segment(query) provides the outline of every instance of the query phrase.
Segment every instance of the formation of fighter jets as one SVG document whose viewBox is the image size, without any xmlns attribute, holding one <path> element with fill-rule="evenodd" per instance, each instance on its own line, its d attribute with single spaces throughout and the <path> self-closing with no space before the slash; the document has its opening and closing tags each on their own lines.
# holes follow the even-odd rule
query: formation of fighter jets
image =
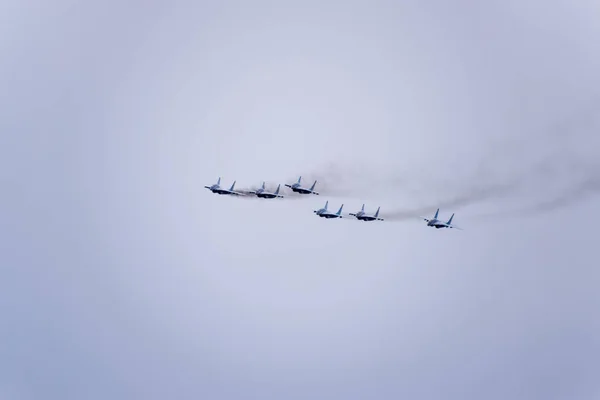
<svg viewBox="0 0 600 400">
<path fill-rule="evenodd" d="M 250 195 L 265 199 L 284 198 L 280 193 L 280 189 L 281 185 L 279 184 L 274 192 L 267 192 L 264 181 L 260 188 L 254 191 L 237 191 L 234 189 L 236 182 L 235 180 L 229 189 L 220 187 L 221 180 L 220 176 L 216 183 L 210 186 L 205 186 L 205 188 L 216 194 L 223 195 L 243 196 Z M 437 228 L 435 229 L 446 228 L 463 229 L 451 223 L 455 215 L 453 214 L 446 223 L 438 219 L 439 207 L 435 213 L 434 217 L 430 219 L 423 217 L 419 217 L 427 222 L 427 226 Z M 354 213 L 349 213 L 349 215 L 354 217 L 360 221 L 384 221 L 384 219 L 379 217 L 380 208 L 379 206 L 374 214 L 370 215 L 365 212 L 365 204 L 363 204 L 360 210 Z M 328 219 L 343 218 L 342 211 L 345 204 L 342 204 L 336 213 L 328 209 L 329 202 L 327 200 L 324 207 L 313 211 L 319 217 Z M 286 187 L 290 188 L 293 192 L 301 194 L 311 194 L 320 195 L 314 190 L 317 182 L 316 180 L 310 188 L 302 187 L 301 182 L 301 175 L 294 184 L 285 184 Z"/>
</svg>

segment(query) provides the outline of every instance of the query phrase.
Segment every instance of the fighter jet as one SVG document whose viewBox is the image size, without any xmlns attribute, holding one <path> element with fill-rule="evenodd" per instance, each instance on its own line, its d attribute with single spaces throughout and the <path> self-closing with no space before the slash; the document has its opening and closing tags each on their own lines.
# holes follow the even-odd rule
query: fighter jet
<svg viewBox="0 0 600 400">
<path fill-rule="evenodd" d="M 280 187 L 280 183 L 278 186 L 275 192 L 273 193 L 267 192 L 265 188 L 265 182 L 263 182 L 261 188 L 256 191 L 250 191 L 247 193 L 255 195 L 260 198 L 270 198 L 268 199 L 277 198 L 282 198 L 285 196 L 279 195 Z"/>
<path fill-rule="evenodd" d="M 311 189 L 301 187 L 301 176 L 300 176 L 297 182 L 291 185 L 287 184 L 285 184 L 285 186 L 290 188 L 294 192 L 300 193 L 303 194 L 312 194 L 319 195 L 319 193 L 315 191 L 314 190 L 314 189 L 317 182 L 316 180 L 310 188 Z"/>
<path fill-rule="evenodd" d="M 214 193 L 222 195 L 230 195 L 243 196 L 244 194 L 240 192 L 234 191 L 234 187 L 236 182 L 235 180 L 229 189 L 220 188 L 220 183 L 221 179 L 219 176 L 217 183 L 212 185 L 213 186 L 206 186 L 204 187 L 210 190 Z"/>
<path fill-rule="evenodd" d="M 325 219 L 336 218 L 342 218 L 342 217 L 341 213 L 344 205 L 342 204 L 337 213 L 333 213 L 328 210 L 328 201 L 327 201 L 324 207 L 318 210 L 314 210 L 313 212 L 317 214 L 320 217 L 327 218 Z"/>
<path fill-rule="evenodd" d="M 366 214 L 364 210 L 365 206 L 363 203 L 361 210 L 356 213 L 351 213 L 348 215 L 355 216 L 358 220 L 367 221 L 375 221 L 373 220 L 383 221 L 384 219 L 378 217 L 380 209 L 380 207 L 379 207 L 374 215 L 370 215 Z"/>
<path fill-rule="evenodd" d="M 436 229 L 445 228 L 453 228 L 462 230 L 462 229 L 456 226 L 451 224 L 454 216 L 454 212 L 448 221 L 446 222 L 441 221 L 437 219 L 438 217 L 439 209 L 437 209 L 436 213 L 432 219 L 428 219 L 424 217 L 420 217 L 423 219 L 427 222 L 427 226 L 435 227 Z"/>
</svg>

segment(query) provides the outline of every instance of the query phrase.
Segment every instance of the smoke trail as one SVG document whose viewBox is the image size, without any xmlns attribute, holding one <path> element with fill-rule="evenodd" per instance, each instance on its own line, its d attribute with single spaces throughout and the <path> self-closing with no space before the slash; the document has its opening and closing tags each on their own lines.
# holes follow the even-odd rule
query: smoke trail
<svg viewBox="0 0 600 400">
<path fill-rule="evenodd" d="M 569 193 L 565 193 L 547 201 L 542 201 L 532 207 L 518 211 L 518 214 L 531 214 L 532 212 L 541 213 L 547 213 L 567 206 L 573 203 L 585 200 L 589 196 L 600 192 L 600 175 L 588 177 L 590 178 L 576 187 Z"/>
<path fill-rule="evenodd" d="M 400 221 L 417 218 L 423 214 L 427 214 L 438 208 L 446 208 L 459 209 L 478 202 L 482 202 L 491 200 L 507 194 L 511 192 L 513 185 L 503 185 L 475 188 L 468 192 L 453 196 L 445 196 L 437 201 L 430 201 L 428 206 L 421 206 L 417 207 L 393 209 L 385 213 L 386 219 L 393 221 Z"/>
<path fill-rule="evenodd" d="M 489 219 L 501 217 L 508 218 L 516 218 L 529 217 L 535 215 L 546 214 L 568 206 L 574 203 L 583 201 L 590 196 L 600 193 L 600 174 L 590 176 L 583 181 L 571 187 L 568 191 L 549 197 L 544 200 L 539 200 L 529 205 L 511 209 L 507 209 L 474 215 L 472 218 L 477 219 Z"/>
<path fill-rule="evenodd" d="M 379 196 L 383 199 L 394 199 L 394 203 L 404 205 L 385 212 L 386 219 L 394 221 L 407 220 L 439 208 L 459 209 L 475 204 L 488 203 L 493 205 L 494 211 L 473 216 L 475 218 L 484 218 L 532 215 L 547 213 L 579 201 L 600 192 L 600 167 L 594 164 L 597 155 L 591 150 L 599 147 L 587 141 L 600 135 L 589 135 L 598 122 L 596 112 L 586 112 L 564 120 L 536 134 L 519 135 L 502 139 L 491 144 L 489 150 L 474 154 L 482 158 L 470 164 L 466 175 L 453 174 L 451 178 L 441 179 L 436 173 L 440 166 L 433 165 L 434 171 L 427 171 L 429 164 L 418 166 L 412 170 L 400 171 L 394 168 L 354 163 L 347 165 L 340 163 L 328 163 L 312 171 L 302 171 L 302 187 L 310 187 L 316 181 L 315 189 L 323 197 L 361 198 Z M 282 184 L 280 193 L 288 200 L 314 199 L 313 195 L 295 193 Z M 525 195 L 529 196 L 529 204 L 515 209 L 501 205 L 499 200 L 516 200 Z M 257 198 L 249 192 L 258 190 L 258 186 L 240 189 L 246 199 Z M 287 178 L 284 183 L 292 184 L 297 182 L 298 176 Z M 592 109 L 596 111 L 596 103 Z"/>
<path fill-rule="evenodd" d="M 369 166 L 355 164 L 346 166 L 332 163 L 321 167 L 318 171 L 305 175 L 310 179 L 317 179 L 321 188 L 321 193 L 329 196 L 362 197 L 376 195 L 388 198 L 402 196 L 397 201 L 405 205 L 385 213 L 388 220 L 406 220 L 438 208 L 461 208 L 478 203 L 490 203 L 496 208 L 493 212 L 476 216 L 483 218 L 487 217 L 532 215 L 553 211 L 584 199 L 599 192 L 600 168 L 593 165 L 597 155 L 591 150 L 599 147 L 590 142 L 600 136 L 592 133 L 598 122 L 595 102 L 591 109 L 564 120 L 536 134 L 517 135 L 492 144 L 488 150 L 477 154 L 483 157 L 468 168 L 467 176 L 453 176 L 453 180 L 439 180 L 434 173 L 426 173 L 424 168 L 417 168 L 413 171 L 379 170 Z M 518 200 L 524 196 L 528 197 L 530 204 L 515 210 L 500 204 L 500 200 Z"/>
</svg>

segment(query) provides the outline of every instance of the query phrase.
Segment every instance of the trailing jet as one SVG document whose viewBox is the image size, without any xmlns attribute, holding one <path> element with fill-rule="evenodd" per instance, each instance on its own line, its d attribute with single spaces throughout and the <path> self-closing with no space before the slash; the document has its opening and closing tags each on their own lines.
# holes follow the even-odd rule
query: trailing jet
<svg viewBox="0 0 600 400">
<path fill-rule="evenodd" d="M 236 182 L 235 180 L 229 189 L 220 188 L 220 183 L 221 179 L 219 176 L 217 183 L 210 186 L 206 186 L 204 187 L 210 190 L 214 193 L 222 195 L 238 195 L 236 196 L 244 195 L 243 193 L 235 191 L 234 188 Z"/>
<path fill-rule="evenodd" d="M 292 185 L 286 184 L 285 185 L 285 186 L 290 188 L 294 192 L 300 193 L 303 194 L 312 194 L 319 195 L 319 193 L 315 191 L 314 190 L 314 189 L 317 182 L 316 180 L 310 188 L 305 188 L 301 187 L 301 176 L 300 176 L 297 182 Z"/>
<path fill-rule="evenodd" d="M 251 191 L 247 193 L 255 195 L 260 198 L 270 198 L 268 199 L 277 198 L 282 198 L 285 196 L 279 195 L 280 187 L 280 183 L 278 186 L 275 192 L 273 193 L 267 192 L 265 188 L 265 182 L 263 182 L 261 188 L 256 191 Z"/>
<path fill-rule="evenodd" d="M 328 210 L 328 201 L 327 201 L 324 207 L 318 210 L 312 211 L 315 213 L 320 217 L 327 218 L 327 219 L 334 218 L 342 218 L 342 217 L 341 213 L 344 205 L 342 204 L 337 213 L 333 213 Z"/>
<path fill-rule="evenodd" d="M 438 220 L 438 216 L 439 210 L 438 208 L 436 212 L 432 219 L 428 219 L 424 217 L 420 217 L 423 219 L 427 222 L 427 226 L 431 226 L 437 228 L 435 229 L 446 228 L 453 228 L 462 230 L 462 229 L 454 225 L 452 225 L 452 221 L 454 216 L 454 212 L 452 215 L 449 220 L 445 222 Z"/>
<path fill-rule="evenodd" d="M 373 220 L 383 221 L 384 219 L 378 217 L 380 209 L 380 207 L 379 207 L 374 215 L 370 215 L 366 214 L 364 210 L 365 206 L 363 203 L 361 210 L 356 213 L 351 213 L 348 215 L 355 216 L 358 220 L 367 221 L 375 221 Z"/>
</svg>

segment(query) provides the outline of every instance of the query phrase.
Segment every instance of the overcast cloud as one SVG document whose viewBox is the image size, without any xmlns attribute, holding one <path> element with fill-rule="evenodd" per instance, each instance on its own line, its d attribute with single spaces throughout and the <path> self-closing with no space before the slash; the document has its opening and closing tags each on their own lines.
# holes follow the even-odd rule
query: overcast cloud
<svg viewBox="0 0 600 400">
<path fill-rule="evenodd" d="M 600 128 L 600 4 L 596 1 L 334 1 L 330 2 L 70 1 L 5 1 L 0 6 L 0 274 L 0 399 L 400 399 L 600 399 L 600 275 L 597 262 Z M 321 195 L 268 201 L 217 196 L 202 188 L 221 177 L 224 187 L 236 180 L 239 189 L 294 182 L 301 174 L 306 185 L 315 179 Z M 333 210 L 344 204 L 344 212 L 381 207 L 382 223 L 319 219 L 311 212 L 328 201 Z M 428 229 L 418 215 L 432 215 L 439 206 L 442 219 L 452 215 L 464 231 Z"/>
</svg>

